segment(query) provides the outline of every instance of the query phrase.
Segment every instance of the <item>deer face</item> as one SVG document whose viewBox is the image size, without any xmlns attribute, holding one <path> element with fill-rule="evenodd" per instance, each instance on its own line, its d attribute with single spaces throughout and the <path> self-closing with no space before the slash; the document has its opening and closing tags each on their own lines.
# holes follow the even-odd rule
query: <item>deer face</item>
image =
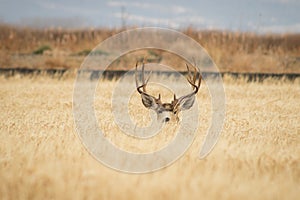
<svg viewBox="0 0 300 200">
<path fill-rule="evenodd" d="M 193 106 L 195 99 L 195 94 L 197 93 L 201 83 L 201 75 L 199 75 L 198 85 L 195 84 L 197 76 L 196 68 L 195 66 L 194 75 L 192 78 L 188 65 L 186 65 L 188 70 L 189 77 L 187 78 L 188 82 L 192 85 L 194 91 L 177 99 L 175 94 L 174 93 L 174 98 L 172 102 L 170 103 L 162 103 L 160 94 L 159 94 L 157 99 L 153 96 L 146 93 L 146 86 L 149 80 L 150 76 L 149 76 L 147 80 L 145 82 L 144 75 L 144 63 L 142 63 L 142 80 L 143 84 L 139 86 L 138 87 L 137 74 L 137 70 L 138 62 L 136 65 L 136 72 L 135 74 L 137 91 L 141 94 L 142 102 L 143 104 L 146 108 L 151 109 L 155 111 L 157 115 L 157 119 L 159 123 L 165 123 L 171 121 L 175 118 L 178 122 L 179 121 L 178 114 L 181 110 L 185 110 L 189 109 Z"/>
</svg>

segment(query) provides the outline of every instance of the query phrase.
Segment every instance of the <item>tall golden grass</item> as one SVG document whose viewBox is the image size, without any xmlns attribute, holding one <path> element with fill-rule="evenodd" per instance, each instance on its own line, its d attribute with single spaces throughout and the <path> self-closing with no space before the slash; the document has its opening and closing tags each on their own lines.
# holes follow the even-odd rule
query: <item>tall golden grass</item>
<svg viewBox="0 0 300 200">
<path fill-rule="evenodd" d="M 56 29 L 37 29 L 17 27 L 2 24 L 0 27 L 0 35 L 1 49 L 0 53 L 1 61 L 0 66 L 7 68 L 23 67 L 30 68 L 78 68 L 83 60 L 85 55 L 103 40 L 125 29 L 107 29 L 103 28 L 99 29 L 74 30 Z M 265 34 L 263 35 L 252 33 L 221 31 L 202 31 L 192 28 L 188 28 L 181 31 L 197 41 L 205 48 L 219 67 L 221 71 L 246 72 L 261 72 L 284 73 L 300 73 L 300 34 Z M 31 55 L 37 53 L 39 55 Z M 124 67 L 124 65 L 119 66 Z"/>
<path fill-rule="evenodd" d="M 172 165 L 157 172 L 140 175 L 134 175 L 118 172 L 104 166 L 91 157 L 84 148 L 76 134 L 72 112 L 72 97 L 74 78 L 70 77 L 61 80 L 53 79 L 46 76 L 30 77 L 21 77 L 17 75 L 9 78 L 0 77 L 0 106 L 1 110 L 0 121 L 0 199 L 265 199 L 298 199 L 300 195 L 300 134 L 299 119 L 300 105 L 299 78 L 293 81 L 281 80 L 269 78 L 262 83 L 253 82 L 247 83 L 245 79 L 234 80 L 230 77 L 224 77 L 224 85 L 226 92 L 226 119 L 222 133 L 215 148 L 209 156 L 203 160 L 198 159 L 199 151 L 210 122 L 211 111 L 209 93 L 204 82 L 197 97 L 200 111 L 199 128 L 194 142 L 185 155 Z M 95 106 L 100 125 L 106 132 L 108 137 L 124 148 L 133 151 L 140 151 L 129 138 L 124 138 L 111 121 L 110 108 L 110 91 L 117 82 L 104 80 L 100 84 L 95 97 L 96 101 Z M 130 102 L 130 113 L 134 116 L 141 113 L 148 114 L 142 105 L 139 97 L 135 92 Z M 154 148 L 161 144 L 153 140 L 143 147 Z M 167 130 L 158 137 L 167 140 L 171 133 Z M 148 121 L 146 116 L 138 119 Z M 166 92 L 165 98 L 172 95 Z"/>
</svg>

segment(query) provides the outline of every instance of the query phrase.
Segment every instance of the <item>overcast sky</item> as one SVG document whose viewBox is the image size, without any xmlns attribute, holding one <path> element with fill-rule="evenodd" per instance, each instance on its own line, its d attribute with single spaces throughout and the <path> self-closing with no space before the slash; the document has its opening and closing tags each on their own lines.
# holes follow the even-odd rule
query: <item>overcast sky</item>
<svg viewBox="0 0 300 200">
<path fill-rule="evenodd" d="M 300 0 L 196 0 L 192 1 L 166 0 L 153 0 L 149 1 L 127 0 L 113 0 L 109 1 L 97 0 L 0 0 L 0 21 L 7 23 L 20 24 L 28 26 L 42 27 L 61 26 L 70 28 L 83 27 L 119 27 L 123 25 L 136 26 L 155 26 L 173 28 L 183 28 L 188 26 L 192 26 L 199 29 L 227 29 L 237 31 L 272 32 L 300 32 Z"/>
</svg>

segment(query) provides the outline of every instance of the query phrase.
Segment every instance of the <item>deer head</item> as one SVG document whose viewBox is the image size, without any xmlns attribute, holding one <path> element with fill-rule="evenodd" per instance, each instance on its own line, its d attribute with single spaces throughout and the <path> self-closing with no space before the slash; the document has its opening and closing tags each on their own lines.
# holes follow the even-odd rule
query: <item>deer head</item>
<svg viewBox="0 0 300 200">
<path fill-rule="evenodd" d="M 147 108 L 155 111 L 157 115 L 157 120 L 163 123 L 169 121 L 175 117 L 178 122 L 179 120 L 178 113 L 183 110 L 190 109 L 193 105 L 195 100 L 195 96 L 197 93 L 200 87 L 202 77 L 195 66 L 193 66 L 194 69 L 193 74 L 190 70 L 190 67 L 186 64 L 188 75 L 187 80 L 192 87 L 193 91 L 176 99 L 176 95 L 174 93 L 174 100 L 170 103 L 161 103 L 161 96 L 159 93 L 158 98 L 156 98 L 146 92 L 146 87 L 150 77 L 151 72 L 146 81 L 144 74 L 144 62 L 142 62 L 142 84 L 138 85 L 137 70 L 139 62 L 136 63 L 135 75 L 136 86 L 137 90 L 141 95 L 143 105 Z M 198 79 L 198 83 L 196 84 L 197 79 Z"/>
</svg>

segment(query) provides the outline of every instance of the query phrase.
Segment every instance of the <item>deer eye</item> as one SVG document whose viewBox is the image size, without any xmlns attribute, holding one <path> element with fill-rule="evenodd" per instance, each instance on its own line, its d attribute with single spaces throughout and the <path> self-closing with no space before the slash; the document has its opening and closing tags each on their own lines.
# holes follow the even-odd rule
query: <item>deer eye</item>
<svg viewBox="0 0 300 200">
<path fill-rule="evenodd" d="M 177 110 L 172 113 L 177 114 Z"/>
</svg>

